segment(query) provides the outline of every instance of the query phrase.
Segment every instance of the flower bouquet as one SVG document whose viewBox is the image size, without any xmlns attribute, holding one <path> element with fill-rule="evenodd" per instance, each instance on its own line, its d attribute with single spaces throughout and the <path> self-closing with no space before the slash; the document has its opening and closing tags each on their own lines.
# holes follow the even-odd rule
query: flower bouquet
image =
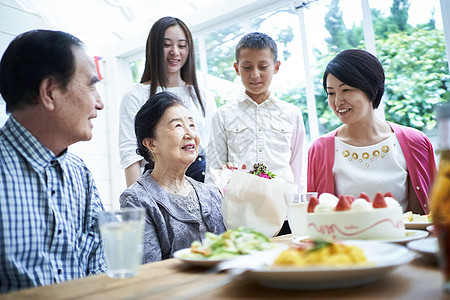
<svg viewBox="0 0 450 300">
<path fill-rule="evenodd" d="M 281 228 L 286 217 L 287 208 L 287 204 L 285 200 L 285 195 L 289 193 L 297 193 L 297 185 L 288 183 L 276 178 L 275 174 L 271 173 L 265 165 L 261 163 L 256 163 L 252 171 L 241 170 L 237 170 L 233 172 L 226 188 L 221 208 L 225 224 L 228 229 L 234 229 L 241 226 L 255 229 L 269 237 L 275 236 Z"/>
<path fill-rule="evenodd" d="M 265 178 L 270 179 L 274 178 L 276 175 L 269 171 L 268 171 L 266 166 L 262 163 L 257 163 L 253 166 L 253 170 L 252 170 L 248 173 L 261 177 Z"/>
</svg>

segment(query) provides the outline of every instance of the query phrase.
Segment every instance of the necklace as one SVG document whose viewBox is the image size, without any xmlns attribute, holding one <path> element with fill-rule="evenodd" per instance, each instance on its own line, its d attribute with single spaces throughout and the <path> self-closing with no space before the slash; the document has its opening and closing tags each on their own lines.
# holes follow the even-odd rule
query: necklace
<svg viewBox="0 0 450 300">
<path fill-rule="evenodd" d="M 181 190 L 183 186 L 181 186 L 177 189 L 170 188 L 166 186 L 165 187 L 164 185 L 165 189 L 169 189 L 169 191 L 167 192 L 171 193 L 178 194 L 180 190 Z"/>
<path fill-rule="evenodd" d="M 353 152 L 351 152 L 348 150 L 343 150 L 340 154 L 349 161 L 356 161 L 360 163 L 363 163 L 365 167 L 369 167 L 371 162 L 374 162 L 376 158 L 382 159 L 389 153 L 391 149 L 388 145 L 384 145 L 380 148 L 376 149 L 372 151 L 366 151 L 362 153 L 358 154 L 357 151 Z M 336 152 L 339 152 L 339 148 L 337 147 L 335 148 Z M 396 143 L 391 144 L 394 148 L 396 147 Z"/>
<path fill-rule="evenodd" d="M 384 153 L 388 153 L 390 149 L 389 148 L 387 145 L 383 145 L 385 146 L 382 146 L 381 151 Z M 380 151 L 378 150 L 374 150 L 372 154 L 374 158 L 380 156 Z M 364 159 L 368 159 L 370 158 L 370 154 L 366 152 L 365 152 L 360 156 Z M 350 155 L 350 151 L 346 150 L 345 149 L 342 153 L 343 156 L 345 157 L 349 157 Z M 354 159 L 358 159 L 359 155 L 355 152 L 354 151 L 351 155 L 352 158 Z M 384 158 L 385 154 L 381 154 L 381 157 Z M 348 159 L 351 160 L 351 158 Z M 361 158 L 360 161 L 362 161 Z M 373 160 L 372 158 L 371 160 Z"/>
<path fill-rule="evenodd" d="M 183 189 L 186 185 L 186 179 L 183 179 L 183 181 L 179 187 L 174 188 L 172 187 L 174 184 L 171 186 L 164 184 L 163 183 L 152 176 L 153 180 L 159 185 L 166 191 L 169 193 L 172 193 L 177 194 L 181 191 L 183 190 Z"/>
<path fill-rule="evenodd" d="M 162 187 L 170 193 L 178 194 L 184 187 L 185 186 L 185 182 L 183 180 L 183 182 L 178 188 L 174 188 L 169 186 L 159 184 L 162 186 Z"/>
</svg>

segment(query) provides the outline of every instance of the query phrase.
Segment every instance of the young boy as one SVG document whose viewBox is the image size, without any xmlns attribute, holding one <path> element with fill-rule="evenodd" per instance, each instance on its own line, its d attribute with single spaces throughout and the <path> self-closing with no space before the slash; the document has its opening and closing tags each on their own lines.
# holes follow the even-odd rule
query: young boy
<svg viewBox="0 0 450 300">
<path fill-rule="evenodd" d="M 276 177 L 285 181 L 297 184 L 299 193 L 306 192 L 306 175 L 303 170 L 305 131 L 301 112 L 298 107 L 278 99 L 268 90 L 273 76 L 278 72 L 281 63 L 277 59 L 277 46 L 273 39 L 264 33 L 254 32 L 246 35 L 240 40 L 236 48 L 236 60 L 234 67 L 242 82 L 245 87 L 245 94 L 236 102 L 230 103 L 220 107 L 212 119 L 212 127 L 210 141 L 207 148 L 206 182 L 212 183 L 216 171 L 227 162 L 233 162 L 240 166 L 245 163 L 248 169 L 252 169 L 255 163 L 264 163 L 267 167 Z"/>
</svg>

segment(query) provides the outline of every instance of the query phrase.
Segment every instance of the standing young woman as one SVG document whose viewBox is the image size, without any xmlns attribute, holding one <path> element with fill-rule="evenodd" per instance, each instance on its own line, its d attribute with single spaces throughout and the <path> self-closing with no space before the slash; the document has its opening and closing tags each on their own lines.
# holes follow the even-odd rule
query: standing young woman
<svg viewBox="0 0 450 300">
<path fill-rule="evenodd" d="M 207 145 L 207 122 L 217 109 L 214 100 L 205 96 L 198 86 L 196 75 L 194 47 L 190 31 L 182 21 L 173 17 L 164 17 L 155 22 L 151 29 L 147 40 L 145 68 L 140 83 L 133 84 L 123 97 L 120 108 L 119 141 L 119 148 L 121 164 L 125 171 L 127 187 L 134 183 L 142 174 L 142 168 L 145 164 L 141 156 L 136 153 L 137 145 L 134 129 L 134 117 L 143 104 L 153 95 L 162 91 L 168 91 L 178 96 L 196 120 L 196 126 L 203 144 Z M 206 154 L 204 148 L 200 147 L 198 158 L 186 171 L 186 175 L 199 181 L 203 182 L 206 162 L 205 158 Z"/>
</svg>

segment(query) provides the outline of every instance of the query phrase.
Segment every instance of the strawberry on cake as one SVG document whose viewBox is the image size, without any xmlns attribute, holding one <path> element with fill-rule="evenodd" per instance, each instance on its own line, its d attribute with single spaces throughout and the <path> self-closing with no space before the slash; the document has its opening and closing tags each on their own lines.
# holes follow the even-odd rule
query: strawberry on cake
<svg viewBox="0 0 450 300">
<path fill-rule="evenodd" d="M 384 239 L 401 238 L 405 236 L 405 232 L 403 222 L 403 212 L 401 207 L 398 202 L 394 199 L 391 193 L 382 194 L 377 192 L 372 202 L 367 194 L 361 193 L 357 199 L 350 195 L 346 196 L 342 195 L 338 198 L 330 193 L 324 193 L 320 195 L 319 199 L 311 198 L 308 207 L 307 219 L 309 236 L 314 239 Z"/>
</svg>

